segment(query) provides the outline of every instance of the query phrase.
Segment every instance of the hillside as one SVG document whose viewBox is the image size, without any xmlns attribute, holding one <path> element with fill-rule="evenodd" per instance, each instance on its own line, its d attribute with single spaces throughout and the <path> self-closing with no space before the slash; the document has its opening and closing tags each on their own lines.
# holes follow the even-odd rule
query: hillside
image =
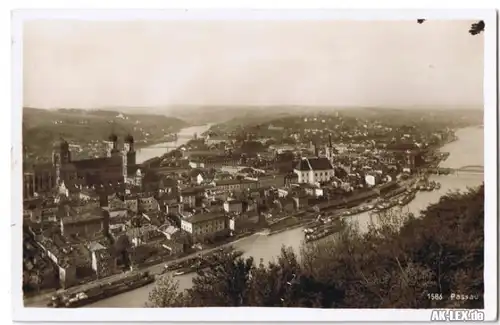
<svg viewBox="0 0 500 325">
<path fill-rule="evenodd" d="M 162 115 L 142 114 L 126 114 L 115 111 L 105 110 L 92 110 L 70 109 L 47 110 L 32 108 L 23 108 L 23 145 L 29 158 L 42 157 L 49 158 L 52 148 L 52 143 L 61 137 L 73 144 L 85 146 L 92 142 L 100 142 L 108 139 L 109 135 L 113 132 L 122 138 L 127 134 L 133 135 L 138 147 L 142 146 L 148 143 L 160 142 L 171 133 L 176 133 L 182 128 L 188 126 L 187 123 L 177 118 Z"/>
<path fill-rule="evenodd" d="M 109 108 L 111 110 L 131 114 L 135 114 L 147 111 L 153 114 L 161 114 L 181 119 L 192 125 L 198 125 L 210 123 L 215 124 L 225 123 L 231 121 L 229 124 L 238 124 L 239 120 L 246 121 L 249 117 L 252 124 L 255 120 L 279 117 L 285 115 L 323 114 L 328 115 L 334 112 L 338 112 L 345 116 L 365 118 L 371 118 L 383 115 L 397 115 L 398 119 L 401 115 L 407 116 L 409 120 L 415 118 L 419 119 L 424 115 L 434 114 L 436 116 L 443 117 L 451 113 L 455 115 L 459 114 L 463 115 L 466 120 L 482 121 L 483 110 L 479 109 L 469 109 L 461 107 L 404 107 L 398 108 L 368 107 L 344 107 L 322 106 L 290 105 L 269 105 L 265 106 L 245 105 L 172 105 L 174 106 L 140 107 L 131 107 Z"/>
<path fill-rule="evenodd" d="M 151 108 L 152 111 L 170 116 L 174 116 L 194 125 L 198 125 L 210 123 L 222 123 L 234 119 L 252 117 L 266 117 L 270 115 L 277 115 L 285 113 L 297 113 L 303 111 L 303 108 L 286 106 L 261 106 L 239 105 L 225 106 L 227 105 L 209 105 L 205 106 L 187 105 L 175 105 L 177 106 Z M 139 108 L 127 108 L 126 110 L 120 109 L 123 111 L 137 112 Z"/>
<path fill-rule="evenodd" d="M 378 122 L 383 121 L 395 126 L 402 125 L 400 126 L 418 123 L 422 126 L 429 125 L 439 125 L 443 128 L 459 128 L 474 125 L 478 125 L 482 124 L 483 118 L 483 110 L 471 110 L 409 109 L 379 108 L 319 108 L 321 107 L 309 108 L 305 107 L 301 109 L 295 107 L 291 107 L 287 110 L 279 107 L 275 109 L 270 108 L 251 111 L 246 112 L 222 122 L 216 124 L 212 127 L 213 131 L 220 131 L 224 132 L 231 131 L 240 128 L 262 127 L 266 128 L 271 125 L 287 128 L 297 127 L 297 123 L 301 124 L 301 119 L 313 116 L 326 118 L 335 115 L 332 113 L 338 113 L 346 123 L 348 120 L 354 123 L 356 120 Z"/>
<path fill-rule="evenodd" d="M 181 116 L 190 114 L 190 111 L 195 111 L 198 113 L 193 116 L 197 116 L 199 120 L 204 120 L 210 123 L 221 123 L 230 120 L 249 119 L 265 119 L 269 117 L 289 112 L 293 109 L 291 108 L 248 106 L 233 106 L 229 107 L 223 106 L 215 106 L 211 107 L 190 108 L 187 108 L 172 110 L 171 114 L 177 114 L 174 116 Z"/>
</svg>

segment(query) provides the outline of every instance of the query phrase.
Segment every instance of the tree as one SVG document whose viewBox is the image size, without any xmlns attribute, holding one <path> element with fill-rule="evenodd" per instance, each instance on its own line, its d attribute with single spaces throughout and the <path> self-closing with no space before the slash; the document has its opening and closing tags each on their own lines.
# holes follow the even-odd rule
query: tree
<svg viewBox="0 0 500 325">
<path fill-rule="evenodd" d="M 231 254 L 223 254 L 217 258 L 216 266 L 205 271 L 193 279 L 193 287 L 187 290 L 191 306 L 244 306 L 248 305 L 248 297 L 247 293 L 249 280 L 251 271 L 254 267 L 253 258 L 248 258 L 236 257 Z"/>
<path fill-rule="evenodd" d="M 171 276 L 167 275 L 163 275 L 156 281 L 156 285 L 150 293 L 149 296 L 149 300 L 146 304 L 146 307 L 156 308 L 171 307 L 182 307 L 186 305 L 185 300 L 185 296 L 183 292 L 179 292 L 179 286 L 178 282 L 174 280 Z"/>
<path fill-rule="evenodd" d="M 301 274 L 300 269 L 300 265 L 295 254 L 292 249 L 283 247 L 282 246 L 281 253 L 276 262 L 270 262 L 267 267 L 261 261 L 258 268 L 254 271 L 251 284 L 249 302 L 251 306 L 260 306 L 273 307 L 290 306 L 294 305 L 293 287 L 296 283 L 297 276 Z"/>
<path fill-rule="evenodd" d="M 359 233 L 355 227 L 347 227 L 335 236 L 321 241 L 303 245 L 299 256 L 290 248 L 283 247 L 276 261 L 265 264 L 261 261 L 257 267 L 251 258 L 235 258 L 229 255 L 221 256 L 218 266 L 198 275 L 193 281 L 194 286 L 183 293 L 185 306 L 243 306 L 346 308 L 483 308 L 484 232 L 484 186 L 463 193 L 450 193 L 424 211 L 420 218 L 397 211 L 379 216 L 380 222 L 378 226 L 372 226 L 367 233 Z M 477 295 L 475 300 L 453 302 L 448 299 L 434 300 L 430 298 L 431 293 L 448 297 L 453 292 L 457 292 Z M 177 300 L 167 297 L 154 300 L 173 301 L 173 307 Z"/>
<path fill-rule="evenodd" d="M 132 246 L 132 245 L 128 236 L 126 235 L 121 235 L 121 236 L 117 238 L 116 242 L 114 244 L 114 253 L 116 257 L 120 259 L 125 266 L 130 266 L 130 264 L 129 251 Z"/>
</svg>

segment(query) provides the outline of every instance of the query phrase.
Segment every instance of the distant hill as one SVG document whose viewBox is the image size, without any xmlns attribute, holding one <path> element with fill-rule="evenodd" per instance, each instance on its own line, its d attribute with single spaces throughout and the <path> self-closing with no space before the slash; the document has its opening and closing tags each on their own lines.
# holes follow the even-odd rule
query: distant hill
<svg viewBox="0 0 500 325">
<path fill-rule="evenodd" d="M 287 109 L 283 108 L 273 109 L 269 107 L 264 109 L 258 108 L 251 110 L 243 111 L 241 114 L 233 117 L 228 117 L 225 121 L 217 123 L 212 127 L 212 132 L 226 132 L 244 128 L 248 131 L 256 127 L 262 127 L 267 128 L 271 125 L 289 128 L 296 126 L 296 122 L 306 117 L 315 116 L 331 116 L 336 113 L 340 114 L 345 122 L 354 123 L 354 121 L 365 121 L 362 123 L 379 122 L 384 122 L 394 126 L 415 125 L 416 122 L 421 127 L 428 125 L 433 125 L 434 127 L 438 124 L 445 128 L 457 128 L 474 125 L 478 125 L 482 124 L 484 114 L 482 110 L 476 109 L 446 109 L 440 108 L 436 109 L 430 108 L 404 108 L 352 107 L 337 108 L 319 107 L 304 107 L 300 108 L 294 107 Z"/>
<path fill-rule="evenodd" d="M 170 116 L 174 116 L 185 120 L 195 124 L 220 123 L 235 119 L 244 118 L 265 118 L 269 116 L 274 116 L 286 113 L 290 113 L 296 110 L 292 107 L 275 107 L 245 106 L 208 106 L 198 107 L 192 106 L 176 107 L 169 109 L 167 114 Z"/>
<path fill-rule="evenodd" d="M 176 105 L 165 107 L 127 107 L 113 108 L 113 110 L 129 113 L 135 113 L 147 111 L 152 114 L 160 114 L 181 119 L 192 125 L 198 125 L 212 123 L 220 123 L 240 117 L 259 116 L 263 117 L 271 115 L 277 115 L 287 113 L 296 114 L 304 110 L 304 107 L 286 106 L 256 106 L 234 105 L 230 106 L 218 105 L 196 106 L 198 105 Z"/>
<path fill-rule="evenodd" d="M 177 118 L 151 114 L 130 114 L 109 110 L 58 109 L 54 110 L 37 109 L 28 107 L 23 109 L 23 144 L 26 151 L 35 156 L 45 156 L 51 152 L 52 143 L 61 137 L 73 143 L 80 144 L 87 144 L 94 141 L 106 141 L 112 132 L 122 138 L 128 134 L 133 135 L 138 146 L 146 142 L 158 142 L 168 134 L 176 133 L 182 128 L 190 125 L 184 121 Z"/>
<path fill-rule="evenodd" d="M 175 106 L 155 107 L 121 107 L 113 108 L 113 110 L 132 114 L 146 112 L 153 114 L 161 114 L 172 117 L 178 118 L 194 125 L 198 125 L 210 123 L 216 124 L 234 120 L 247 118 L 256 119 L 284 115 L 300 115 L 324 113 L 329 114 L 336 111 L 342 112 L 344 116 L 363 117 L 377 116 L 381 114 L 392 114 L 401 115 L 401 113 L 407 113 L 420 116 L 426 113 L 432 112 L 439 115 L 460 112 L 468 117 L 476 118 L 482 114 L 482 109 L 478 108 L 472 109 L 461 107 L 403 107 L 399 108 L 369 107 L 351 107 L 315 106 L 299 105 L 289 106 L 283 105 L 263 106 L 241 105 L 173 105 Z"/>
</svg>

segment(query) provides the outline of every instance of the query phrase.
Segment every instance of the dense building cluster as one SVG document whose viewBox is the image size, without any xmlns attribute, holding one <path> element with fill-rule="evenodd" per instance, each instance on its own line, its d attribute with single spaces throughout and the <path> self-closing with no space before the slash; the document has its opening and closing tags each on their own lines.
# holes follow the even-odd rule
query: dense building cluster
<svg viewBox="0 0 500 325">
<path fill-rule="evenodd" d="M 234 132 L 212 132 L 194 139 L 165 155 L 137 165 L 133 137 L 127 136 L 120 145 L 117 135 L 111 135 L 106 143 L 108 150 L 104 157 L 73 161 L 68 141 L 61 140 L 54 145 L 52 163 L 25 167 L 23 176 L 24 192 L 24 286 L 26 290 L 38 290 L 48 287 L 70 287 L 93 279 L 106 277 L 129 269 L 157 263 L 217 242 L 289 214 L 298 213 L 315 205 L 351 197 L 362 198 L 366 190 L 389 183 L 399 175 L 412 172 L 420 164 L 426 162 L 425 149 L 431 146 L 435 138 L 439 141 L 449 140 L 449 131 L 435 132 L 424 137 L 414 129 L 394 130 L 378 124 L 364 129 L 350 127 L 351 136 L 327 127 L 319 128 L 313 117 L 299 120 L 293 127 L 284 127 L 276 123 L 249 131 L 243 136 Z M 391 138 L 375 136 L 380 129 Z"/>
</svg>

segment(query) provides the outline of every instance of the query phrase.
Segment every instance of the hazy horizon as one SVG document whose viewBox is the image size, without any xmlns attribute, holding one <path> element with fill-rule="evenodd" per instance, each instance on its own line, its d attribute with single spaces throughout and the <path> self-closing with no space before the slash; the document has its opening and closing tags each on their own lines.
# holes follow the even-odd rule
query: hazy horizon
<svg viewBox="0 0 500 325">
<path fill-rule="evenodd" d="M 293 105 L 295 104 L 287 105 L 283 104 L 267 105 L 248 105 L 234 103 L 236 104 L 221 105 L 215 104 L 207 105 L 185 104 L 179 104 L 164 106 L 159 105 L 155 106 L 128 106 L 124 105 L 116 106 L 88 107 L 44 107 L 24 106 L 23 108 L 51 110 L 103 110 L 120 111 L 120 109 L 129 110 L 149 108 L 152 109 L 163 109 L 194 108 L 199 108 L 208 107 L 229 109 L 236 108 L 301 108 L 305 107 L 309 108 L 326 109 L 338 110 L 353 109 L 370 109 L 405 110 L 409 109 L 422 110 L 446 110 L 451 108 L 461 110 L 472 110 L 485 109 L 481 106 L 460 106 L 456 105 L 450 106 L 396 106 L 392 107 L 386 106 L 385 107 L 379 106 L 333 106 L 311 105 Z"/>
<path fill-rule="evenodd" d="M 112 22 L 55 21 L 26 21 L 24 28 L 23 85 L 24 107 L 56 109 L 63 108 L 86 109 L 119 109 L 150 108 L 165 109 L 186 106 L 229 106 L 249 107 L 296 106 L 341 108 L 454 108 L 483 109 L 484 36 L 470 36 L 468 30 L 472 21 L 426 21 L 423 25 L 413 21 L 157 21 Z"/>
</svg>

